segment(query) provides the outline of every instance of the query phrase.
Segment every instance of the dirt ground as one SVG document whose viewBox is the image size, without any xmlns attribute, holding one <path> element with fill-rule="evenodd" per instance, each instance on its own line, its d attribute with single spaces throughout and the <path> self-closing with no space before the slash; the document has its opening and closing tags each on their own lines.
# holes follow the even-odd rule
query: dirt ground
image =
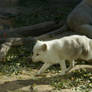
<svg viewBox="0 0 92 92">
<path fill-rule="evenodd" d="M 62 89 L 58 90 L 54 88 L 56 87 L 51 86 L 50 83 L 54 80 L 56 79 L 67 80 L 69 76 L 72 76 L 71 73 L 70 73 L 66 75 L 62 76 L 58 74 L 53 72 L 54 73 L 48 72 L 43 73 L 41 76 L 35 76 L 35 75 L 38 70 L 36 69 L 32 69 L 34 70 L 23 70 L 21 74 L 16 75 L 12 74 L 11 76 L 8 75 L 0 74 L 0 92 L 76 92 L 78 91 L 74 91 L 73 88 L 69 89 Z M 83 69 L 83 67 L 87 67 L 92 70 L 92 66 L 82 66 Z M 76 66 L 73 70 L 80 68 L 80 66 Z M 90 92 L 92 92 L 91 90 Z"/>
<path fill-rule="evenodd" d="M 34 71 L 30 72 L 32 71 L 28 72 L 30 71 L 23 71 L 22 74 L 17 75 L 13 75 L 9 76 L 3 75 L 1 73 L 0 80 L 0 92 L 68 92 L 70 91 L 69 90 L 71 91 L 69 92 L 73 92 L 71 90 L 72 89 L 65 89 L 67 90 L 63 89 L 62 91 L 54 90 L 56 89 L 49 84 L 54 78 L 60 77 L 61 76 L 57 76 L 53 74 L 45 73 L 44 74 L 46 75 L 40 76 L 35 76 L 35 75 L 37 71 L 35 69 Z"/>
</svg>

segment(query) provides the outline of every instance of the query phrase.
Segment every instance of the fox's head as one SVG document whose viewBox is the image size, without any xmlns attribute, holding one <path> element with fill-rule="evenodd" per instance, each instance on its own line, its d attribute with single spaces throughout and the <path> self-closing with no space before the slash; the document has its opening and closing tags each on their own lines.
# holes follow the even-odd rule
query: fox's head
<svg viewBox="0 0 92 92">
<path fill-rule="evenodd" d="M 44 61 L 46 57 L 47 45 L 47 44 L 41 41 L 37 41 L 33 49 L 32 61 L 34 62 L 43 61 Z"/>
</svg>

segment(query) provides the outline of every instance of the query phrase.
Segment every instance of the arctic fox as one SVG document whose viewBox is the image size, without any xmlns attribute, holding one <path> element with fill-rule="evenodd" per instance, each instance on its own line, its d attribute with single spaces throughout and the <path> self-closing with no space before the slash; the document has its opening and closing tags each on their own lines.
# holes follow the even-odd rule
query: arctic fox
<svg viewBox="0 0 92 92">
<path fill-rule="evenodd" d="M 62 37 L 63 38 L 47 41 L 37 41 L 33 49 L 33 53 L 32 60 L 34 62 L 42 61 L 44 64 L 38 72 L 37 74 L 39 75 L 44 72 L 47 68 L 54 64 L 60 64 L 61 69 L 62 71 L 61 70 L 61 75 L 64 75 L 67 71 L 73 67 L 74 67 L 74 60 L 81 59 L 85 60 L 89 60 L 92 59 L 92 40 L 85 36 L 75 35 L 70 36 Z M 66 67 L 65 60 L 68 60 L 70 64 L 70 65 L 67 69 Z"/>
</svg>

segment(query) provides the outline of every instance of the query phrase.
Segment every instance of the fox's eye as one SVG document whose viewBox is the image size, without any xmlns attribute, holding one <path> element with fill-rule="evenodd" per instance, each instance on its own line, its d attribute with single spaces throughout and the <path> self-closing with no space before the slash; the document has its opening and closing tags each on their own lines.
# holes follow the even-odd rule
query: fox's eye
<svg viewBox="0 0 92 92">
<path fill-rule="evenodd" d="M 37 53 L 36 56 L 37 56 L 41 55 Z"/>
</svg>

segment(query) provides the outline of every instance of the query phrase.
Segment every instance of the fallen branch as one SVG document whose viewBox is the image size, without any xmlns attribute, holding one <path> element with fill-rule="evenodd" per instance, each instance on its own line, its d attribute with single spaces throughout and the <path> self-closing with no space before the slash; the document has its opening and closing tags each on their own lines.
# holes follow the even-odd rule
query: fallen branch
<svg viewBox="0 0 92 92">
<path fill-rule="evenodd" d="M 70 72 L 81 69 L 87 69 L 88 71 L 92 71 L 92 65 L 76 65 L 75 67 L 71 69 L 68 73 L 72 73 Z"/>
<path fill-rule="evenodd" d="M 68 29 L 67 28 L 64 24 L 64 26 L 52 32 L 47 33 L 39 36 L 34 38 L 37 38 L 35 39 L 43 40 L 47 40 L 53 38 L 54 36 L 64 32 Z"/>
<path fill-rule="evenodd" d="M 53 21 L 47 21 L 49 22 L 39 23 L 41 24 L 36 24 L 31 26 L 27 26 L 19 28 L 17 28 L 10 30 L 0 30 L 0 38 L 4 38 L 13 37 L 18 37 L 31 36 L 36 36 L 49 32 L 54 30 L 55 29 L 59 28 L 63 23 L 63 22 L 59 24 Z"/>
<path fill-rule="evenodd" d="M 58 29 L 48 33 L 35 37 L 35 39 L 40 40 L 49 40 L 59 38 L 65 36 L 67 36 L 75 34 L 81 34 L 79 33 L 75 33 L 77 32 L 70 31 L 66 25 L 62 26 L 64 27 L 61 27 Z"/>
<path fill-rule="evenodd" d="M 16 32 L 17 32 L 17 33 L 22 35 L 25 36 L 36 36 L 47 33 L 48 32 L 53 31 L 53 30 L 58 28 L 64 24 L 63 22 L 59 24 L 53 21 L 47 21 L 49 22 L 39 23 L 41 24 L 36 24 L 31 26 L 27 26 L 26 28 L 26 26 L 21 28 L 17 28 L 13 31 Z"/>
</svg>

